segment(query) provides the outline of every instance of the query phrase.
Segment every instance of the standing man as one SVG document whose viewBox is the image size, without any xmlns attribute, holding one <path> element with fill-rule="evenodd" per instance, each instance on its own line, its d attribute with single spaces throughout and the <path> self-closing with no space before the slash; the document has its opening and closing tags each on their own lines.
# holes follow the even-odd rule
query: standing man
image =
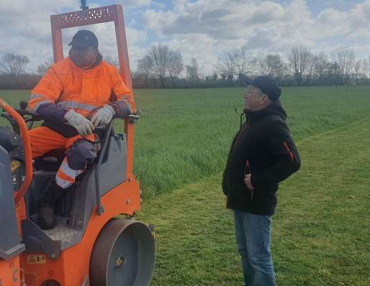
<svg viewBox="0 0 370 286">
<path fill-rule="evenodd" d="M 44 229 L 52 229 L 55 225 L 55 221 L 53 208 L 56 201 L 61 195 L 63 190 L 75 183 L 75 178 L 85 170 L 87 164 L 92 163 L 97 156 L 99 144 L 92 143 L 98 138 L 94 133 L 94 128 L 108 125 L 114 116 L 123 118 L 135 112 L 135 106 L 131 90 L 126 87 L 116 68 L 105 62 L 98 50 L 98 40 L 93 32 L 86 30 L 80 30 L 74 35 L 70 45 L 69 57 L 51 66 L 36 87 L 32 91 L 30 100 L 28 105 L 31 110 L 41 115 L 44 119 L 43 126 L 30 130 L 29 135 L 31 143 L 33 157 L 38 157 L 56 149 L 66 149 L 65 157 L 57 173 L 55 180 L 56 184 L 44 194 L 44 199 L 41 206 L 38 221 L 39 226 Z"/>
<path fill-rule="evenodd" d="M 253 80 L 247 88 L 244 95 L 244 112 L 247 119 L 236 135 L 232 143 L 223 177 L 223 191 L 226 196 L 226 206 L 234 211 L 234 215 L 237 245 L 241 259 L 245 286 L 275 286 L 275 277 L 270 249 L 271 233 L 271 220 L 277 204 L 276 193 L 278 189 L 278 184 L 286 179 L 300 168 L 300 160 L 298 151 L 291 137 L 290 132 L 285 122 L 287 116 L 279 101 L 281 90 L 273 79 L 262 75 Z"/>
</svg>

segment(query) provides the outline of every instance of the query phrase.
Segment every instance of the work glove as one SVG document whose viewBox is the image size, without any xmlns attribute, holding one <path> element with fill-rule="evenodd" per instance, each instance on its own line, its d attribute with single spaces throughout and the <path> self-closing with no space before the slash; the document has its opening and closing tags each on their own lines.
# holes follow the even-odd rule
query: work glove
<svg viewBox="0 0 370 286">
<path fill-rule="evenodd" d="M 71 108 L 64 116 L 65 120 L 72 126 L 74 127 L 81 136 L 86 136 L 92 133 L 94 129 L 94 125 L 86 118 L 82 115 L 76 112 L 72 109 Z"/>
<path fill-rule="evenodd" d="M 105 104 L 104 107 L 99 109 L 93 116 L 91 120 L 95 127 L 102 126 L 106 126 L 110 123 L 112 119 L 115 114 L 115 111 L 111 105 Z"/>
</svg>

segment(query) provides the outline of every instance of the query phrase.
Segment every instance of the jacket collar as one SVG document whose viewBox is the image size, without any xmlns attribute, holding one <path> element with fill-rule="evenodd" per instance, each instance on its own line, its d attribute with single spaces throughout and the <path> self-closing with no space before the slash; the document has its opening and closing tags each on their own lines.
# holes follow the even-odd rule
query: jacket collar
<svg viewBox="0 0 370 286">
<path fill-rule="evenodd" d="M 256 111 L 246 111 L 245 109 L 244 113 L 248 122 L 258 121 L 259 120 L 269 115 L 276 115 L 280 117 L 284 120 L 286 120 L 287 116 L 286 112 L 285 111 L 280 102 L 281 101 L 275 101 L 277 102 L 272 102 L 271 104 L 264 108 L 260 110 Z"/>
</svg>

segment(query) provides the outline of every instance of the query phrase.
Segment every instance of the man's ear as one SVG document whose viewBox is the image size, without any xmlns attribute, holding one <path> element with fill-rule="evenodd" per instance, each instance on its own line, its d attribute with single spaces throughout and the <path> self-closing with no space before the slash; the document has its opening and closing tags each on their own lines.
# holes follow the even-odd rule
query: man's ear
<svg viewBox="0 0 370 286">
<path fill-rule="evenodd" d="M 265 94 L 264 94 L 260 102 L 260 105 L 266 105 L 264 104 L 268 103 L 269 99 L 267 95 Z"/>
</svg>

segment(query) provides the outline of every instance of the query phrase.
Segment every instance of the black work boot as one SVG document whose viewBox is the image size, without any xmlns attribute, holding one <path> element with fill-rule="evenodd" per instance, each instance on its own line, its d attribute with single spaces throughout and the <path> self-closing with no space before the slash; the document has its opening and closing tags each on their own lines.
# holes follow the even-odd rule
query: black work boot
<svg viewBox="0 0 370 286">
<path fill-rule="evenodd" d="M 37 220 L 37 224 L 40 228 L 44 230 L 48 230 L 53 229 L 56 225 L 56 221 L 54 213 L 54 207 L 50 207 L 49 205 L 45 204 L 42 203 L 40 207 L 39 214 Z"/>
<path fill-rule="evenodd" d="M 60 188 L 55 182 L 53 182 L 50 187 L 46 190 L 40 203 L 40 208 L 38 217 L 36 222 L 39 227 L 44 230 L 48 230 L 53 229 L 56 225 L 56 220 L 54 212 L 54 207 L 56 202 L 62 197 L 64 193 L 64 189 Z"/>
</svg>

